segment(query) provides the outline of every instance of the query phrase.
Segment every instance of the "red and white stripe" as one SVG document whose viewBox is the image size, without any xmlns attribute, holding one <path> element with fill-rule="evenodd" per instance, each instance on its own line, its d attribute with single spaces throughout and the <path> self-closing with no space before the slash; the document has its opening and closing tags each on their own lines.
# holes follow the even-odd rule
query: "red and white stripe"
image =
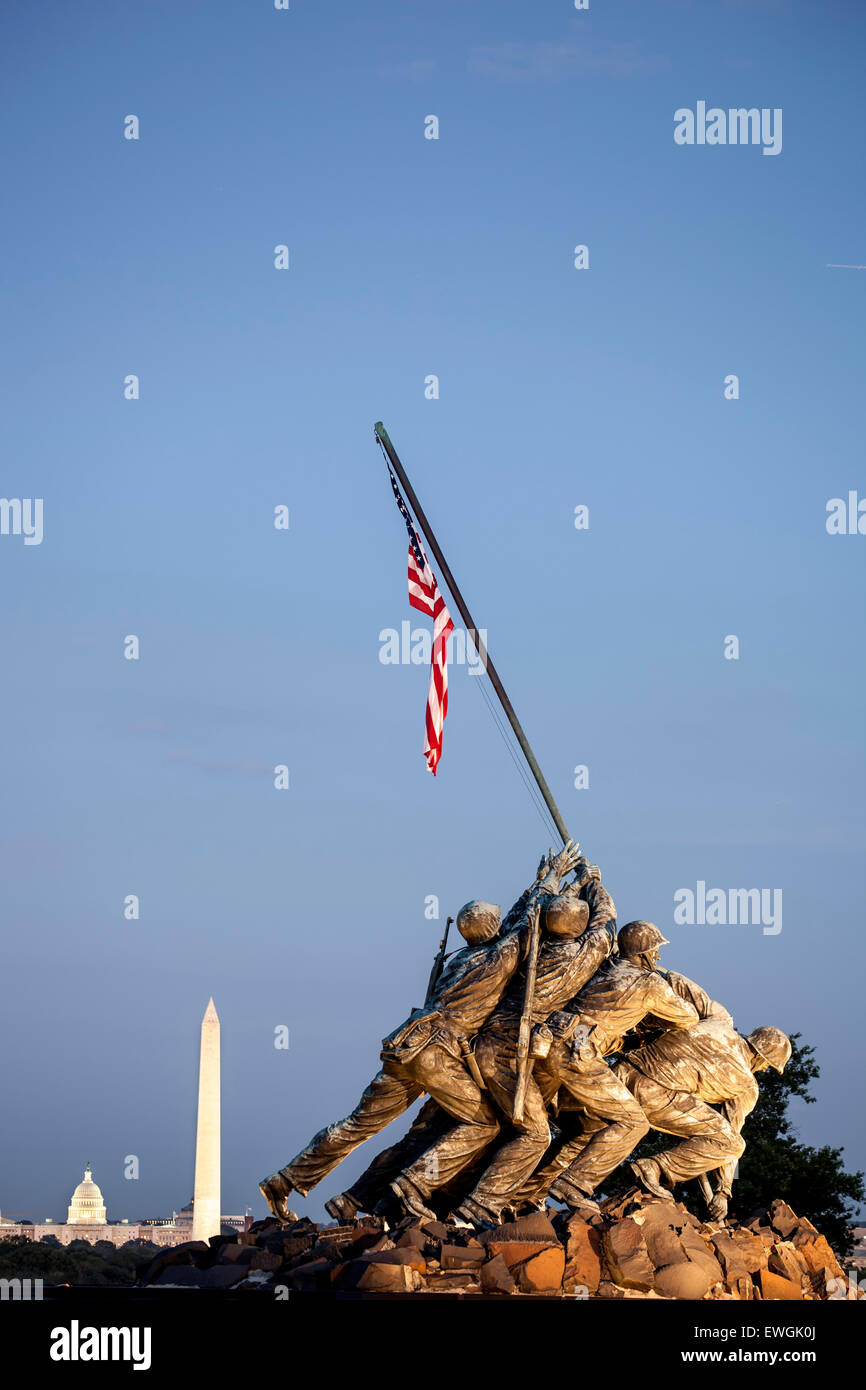
<svg viewBox="0 0 866 1390">
<path fill-rule="evenodd" d="M 411 544 L 408 554 L 408 588 L 410 605 L 433 618 L 433 629 L 431 659 L 431 670 L 426 711 L 426 736 L 424 753 L 428 768 L 435 776 L 442 751 L 444 722 L 448 707 L 447 662 L 447 639 L 454 625 L 419 540 L 418 545 L 424 564 L 421 569 Z"/>
</svg>

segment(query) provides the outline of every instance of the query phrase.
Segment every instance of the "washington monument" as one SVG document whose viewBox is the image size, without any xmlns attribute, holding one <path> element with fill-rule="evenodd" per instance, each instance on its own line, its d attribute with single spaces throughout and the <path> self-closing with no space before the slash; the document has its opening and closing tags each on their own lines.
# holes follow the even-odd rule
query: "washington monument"
<svg viewBox="0 0 866 1390">
<path fill-rule="evenodd" d="M 220 1024 L 212 997 L 204 1013 L 201 1030 L 192 1239 L 205 1241 L 221 1232 L 220 1150 Z"/>
</svg>

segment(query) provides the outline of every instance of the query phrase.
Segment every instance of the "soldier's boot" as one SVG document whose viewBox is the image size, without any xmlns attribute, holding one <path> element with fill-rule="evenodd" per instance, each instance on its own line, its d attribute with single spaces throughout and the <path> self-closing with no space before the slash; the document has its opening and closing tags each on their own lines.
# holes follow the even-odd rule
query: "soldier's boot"
<svg viewBox="0 0 866 1390">
<path fill-rule="evenodd" d="M 497 1215 L 468 1196 L 455 1209 L 453 1215 L 449 1219 L 462 1226 L 470 1226 L 476 1229 L 489 1230 L 495 1229 L 500 1223 Z"/>
<path fill-rule="evenodd" d="M 674 1201 L 674 1196 L 672 1190 L 664 1185 L 662 1171 L 659 1163 L 654 1158 L 641 1158 L 630 1162 L 629 1166 L 641 1185 L 652 1194 L 665 1200 Z"/>
<path fill-rule="evenodd" d="M 431 1221 L 437 1220 L 435 1213 L 424 1204 L 420 1191 L 407 1177 L 400 1175 L 389 1186 L 405 1213 L 422 1220 Z"/>
<path fill-rule="evenodd" d="M 324 1204 L 326 1212 L 330 1215 L 340 1224 L 351 1224 L 354 1220 L 359 1209 L 358 1205 L 349 1192 L 345 1192 L 336 1195 Z"/>
<path fill-rule="evenodd" d="M 271 1212 L 281 1223 L 286 1224 L 297 1220 L 297 1215 L 288 1208 L 288 1198 L 294 1189 L 286 1174 L 287 1170 L 283 1169 L 261 1181 L 259 1189 L 266 1201 Z"/>
<path fill-rule="evenodd" d="M 538 1175 L 534 1173 L 510 1200 L 510 1205 L 517 1214 L 545 1211 L 548 1195 L 551 1191 L 551 1184 L 548 1177 L 544 1177 L 539 1181 Z"/>
<path fill-rule="evenodd" d="M 546 1213 L 547 1207 L 546 1198 L 528 1198 L 516 1199 L 509 1204 L 508 1208 L 503 1210 L 503 1216 L 507 1210 L 511 1218 L 515 1220 L 524 1215 Z"/>
<path fill-rule="evenodd" d="M 563 1176 L 551 1185 L 549 1195 L 558 1201 L 565 1203 L 569 1208 L 571 1212 L 584 1216 L 587 1220 L 600 1213 L 599 1205 L 589 1194 L 567 1178 Z"/>
</svg>

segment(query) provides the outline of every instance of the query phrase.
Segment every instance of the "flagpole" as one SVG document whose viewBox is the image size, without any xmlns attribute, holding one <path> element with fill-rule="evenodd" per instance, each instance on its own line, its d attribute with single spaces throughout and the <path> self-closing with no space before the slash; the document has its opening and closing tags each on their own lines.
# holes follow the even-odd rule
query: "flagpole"
<svg viewBox="0 0 866 1390">
<path fill-rule="evenodd" d="M 374 430 L 405 493 L 409 503 L 439 568 L 440 573 L 452 596 L 468 633 L 497 695 L 564 845 L 571 839 L 560 812 L 488 652 L 437 541 L 431 526 L 421 506 L 384 426 L 381 421 L 375 424 Z"/>
</svg>

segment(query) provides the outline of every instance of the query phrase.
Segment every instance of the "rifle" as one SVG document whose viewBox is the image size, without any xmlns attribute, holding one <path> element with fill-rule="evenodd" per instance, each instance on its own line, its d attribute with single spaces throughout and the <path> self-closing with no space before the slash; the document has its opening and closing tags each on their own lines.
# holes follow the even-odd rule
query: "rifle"
<svg viewBox="0 0 866 1390">
<path fill-rule="evenodd" d="M 445 932 L 439 944 L 439 950 L 435 956 L 429 979 L 425 1001 L 425 1007 L 429 1004 L 442 973 L 447 955 L 447 942 L 450 927 L 454 920 L 450 915 L 446 920 Z"/>
<path fill-rule="evenodd" d="M 520 1023 L 516 1055 L 517 1065 L 517 1084 L 515 1094 L 513 1112 L 514 1123 L 518 1124 L 522 1122 L 527 1089 L 532 1068 L 529 1053 L 532 1028 L 531 1014 L 534 1001 L 535 986 L 540 939 L 540 908 L 537 903 L 532 910 L 533 915 L 530 927 L 530 949 L 527 967 L 524 1000 Z"/>
</svg>

